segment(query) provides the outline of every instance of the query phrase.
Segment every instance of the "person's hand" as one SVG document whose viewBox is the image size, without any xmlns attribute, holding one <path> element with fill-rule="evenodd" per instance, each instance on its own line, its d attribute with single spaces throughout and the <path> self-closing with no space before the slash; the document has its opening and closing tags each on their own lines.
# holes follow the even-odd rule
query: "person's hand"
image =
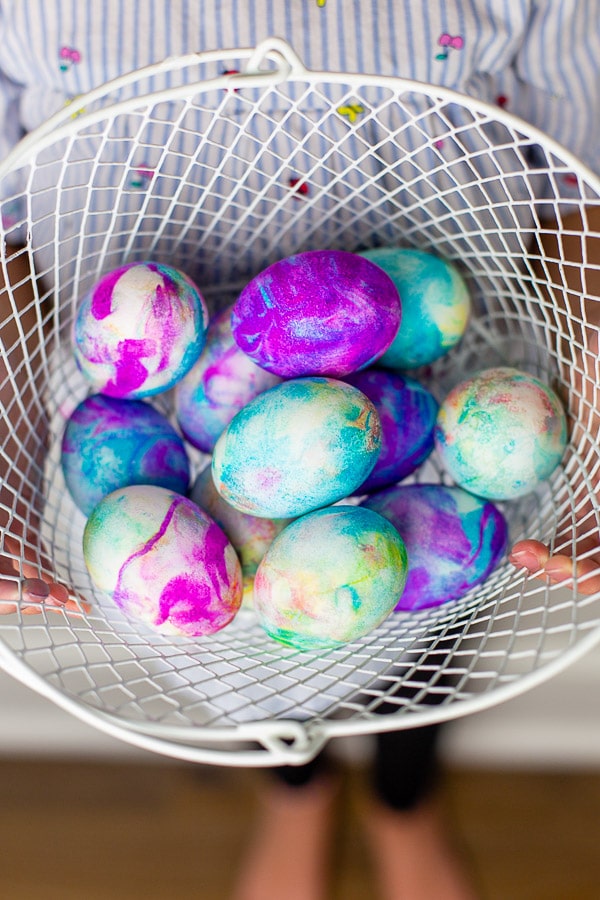
<svg viewBox="0 0 600 900">
<path fill-rule="evenodd" d="M 508 559 L 517 567 L 526 569 L 530 575 L 570 587 L 576 581 L 578 590 L 584 594 L 593 594 L 600 590 L 600 551 L 597 538 L 589 538 L 584 541 L 576 539 L 577 553 L 586 555 L 575 560 L 565 553 L 550 553 L 549 549 L 541 542 L 529 538 L 515 543 Z"/>
<path fill-rule="evenodd" d="M 42 604 L 44 608 L 64 610 L 69 613 L 79 615 L 90 608 L 86 602 L 70 594 L 66 586 L 49 576 L 49 566 L 45 563 L 41 568 L 37 563 L 30 543 L 15 538 L 5 533 L 3 537 L 5 554 L 0 556 L 0 615 L 12 614 L 19 608 L 22 615 L 38 614 L 42 612 Z"/>
<path fill-rule="evenodd" d="M 572 485 L 572 508 L 558 528 L 552 550 L 540 541 L 528 539 L 515 542 L 508 559 L 516 566 L 525 569 L 533 576 L 571 587 L 576 580 L 578 592 L 589 595 L 600 590 L 600 529 L 597 511 L 600 499 L 600 476 L 598 470 L 600 451 L 600 339 L 600 268 L 587 269 L 583 278 L 582 243 L 580 236 L 567 234 L 559 237 L 558 232 L 556 237 L 546 242 L 546 268 L 555 283 L 566 273 L 567 288 L 573 290 L 573 295 L 567 294 L 566 303 L 570 305 L 576 321 L 581 318 L 586 324 L 563 334 L 560 348 L 563 382 L 572 385 L 567 397 L 563 397 L 570 424 L 570 454 L 577 453 L 580 473 Z M 588 216 L 588 228 L 591 232 L 586 241 L 586 260 L 600 261 L 600 208 L 595 208 Z M 577 214 L 565 231 L 582 227 L 581 217 Z M 565 301 L 561 294 L 555 299 L 558 311 Z M 557 259 L 572 263 L 558 270 Z M 580 297 L 585 291 L 589 298 L 582 303 Z M 566 466 L 576 462 L 567 458 Z M 557 315 L 560 322 L 565 318 Z"/>
</svg>

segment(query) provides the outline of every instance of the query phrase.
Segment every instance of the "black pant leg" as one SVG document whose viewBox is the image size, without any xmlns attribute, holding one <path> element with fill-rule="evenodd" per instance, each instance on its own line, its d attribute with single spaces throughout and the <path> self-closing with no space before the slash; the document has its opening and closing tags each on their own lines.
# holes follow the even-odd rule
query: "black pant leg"
<svg viewBox="0 0 600 900">
<path fill-rule="evenodd" d="M 373 790 L 380 801 L 391 808 L 402 811 L 413 809 L 426 799 L 436 787 L 439 775 L 438 752 L 438 739 L 442 726 L 437 724 L 377 734 L 370 776 Z M 304 765 L 275 767 L 272 771 L 278 780 L 293 788 L 300 788 L 308 785 L 331 767 L 323 750 L 315 759 Z"/>
<path fill-rule="evenodd" d="M 285 766 L 275 767 L 271 770 L 276 778 L 280 781 L 293 788 L 300 788 L 306 786 L 328 770 L 330 768 L 326 757 L 325 751 L 321 751 L 314 759 L 305 764 L 298 766 Z"/>
<path fill-rule="evenodd" d="M 392 809 L 400 811 L 409 811 L 424 802 L 436 787 L 439 775 L 438 750 L 438 740 L 442 725 L 434 724 L 396 731 L 380 733 L 376 736 L 375 756 L 373 762 L 371 779 L 373 790 L 380 801 Z"/>
</svg>

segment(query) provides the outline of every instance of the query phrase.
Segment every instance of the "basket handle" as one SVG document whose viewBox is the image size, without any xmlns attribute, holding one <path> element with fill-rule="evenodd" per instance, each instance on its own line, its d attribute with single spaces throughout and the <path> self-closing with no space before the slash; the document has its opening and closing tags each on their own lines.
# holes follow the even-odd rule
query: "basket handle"
<svg viewBox="0 0 600 900">
<path fill-rule="evenodd" d="M 291 76 L 306 74 L 307 70 L 293 49 L 285 40 L 275 37 L 266 39 L 257 45 L 254 51 L 249 58 L 244 73 L 236 73 L 231 76 L 233 80 L 243 80 L 249 76 L 262 75 L 270 76 L 274 84 L 285 80 Z M 269 62 L 274 62 L 277 68 L 265 70 L 265 65 Z"/>
</svg>

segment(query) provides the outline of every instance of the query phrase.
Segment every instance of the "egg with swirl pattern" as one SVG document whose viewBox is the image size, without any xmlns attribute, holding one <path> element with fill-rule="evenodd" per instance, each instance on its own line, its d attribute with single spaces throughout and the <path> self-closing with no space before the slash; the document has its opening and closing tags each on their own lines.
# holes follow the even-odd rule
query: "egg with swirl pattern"
<svg viewBox="0 0 600 900">
<path fill-rule="evenodd" d="M 216 443 L 212 460 L 213 479 L 219 494 L 236 509 L 255 516 L 271 518 L 293 518 L 350 496 L 372 471 L 381 449 L 381 423 L 375 406 L 367 396 L 355 387 L 335 379 L 320 377 L 308 377 L 288 380 L 262 393 L 249 403 L 233 418 Z"/>
<path fill-rule="evenodd" d="M 239 347 L 261 367 L 284 378 L 320 375 L 339 378 L 370 365 L 385 352 L 398 332 L 401 319 L 401 299 L 393 280 L 381 267 L 357 254 L 339 250 L 310 250 L 275 262 L 255 276 L 244 288 L 233 306 L 231 323 L 233 336 Z"/>
</svg>

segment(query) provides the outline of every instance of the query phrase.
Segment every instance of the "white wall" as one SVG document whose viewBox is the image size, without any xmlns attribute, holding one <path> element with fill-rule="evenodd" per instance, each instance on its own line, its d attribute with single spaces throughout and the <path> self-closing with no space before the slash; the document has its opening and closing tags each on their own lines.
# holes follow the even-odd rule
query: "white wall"
<svg viewBox="0 0 600 900">
<path fill-rule="evenodd" d="M 500 705 L 449 724 L 446 735 L 445 750 L 448 759 L 469 765 L 533 766 L 537 768 L 547 766 L 600 767 L 600 647 L 596 647 L 568 669 L 536 688 Z"/>
</svg>

